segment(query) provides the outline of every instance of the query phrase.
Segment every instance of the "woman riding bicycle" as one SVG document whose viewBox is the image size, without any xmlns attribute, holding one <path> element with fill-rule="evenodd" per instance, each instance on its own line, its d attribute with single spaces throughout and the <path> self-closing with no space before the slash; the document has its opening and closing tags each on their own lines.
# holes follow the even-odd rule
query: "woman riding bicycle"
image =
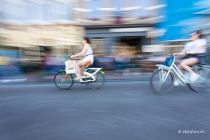
<svg viewBox="0 0 210 140">
<path fill-rule="evenodd" d="M 181 70 L 184 69 L 190 73 L 191 75 L 190 80 L 192 81 L 190 82 L 195 82 L 199 77 L 199 75 L 194 72 L 191 68 L 190 66 L 197 64 L 202 62 L 204 58 L 206 50 L 206 46 L 207 42 L 206 39 L 203 39 L 201 30 L 197 30 L 199 31 L 194 31 L 190 36 L 190 38 L 192 41 L 186 44 L 184 49 L 182 53 L 180 54 L 186 54 L 186 55 L 180 63 L 181 64 L 177 67 Z M 179 85 L 179 82 L 176 80 L 175 79 L 174 85 L 177 86 Z"/>
<path fill-rule="evenodd" d="M 76 64 L 77 78 L 76 76 L 75 80 L 78 80 L 82 78 L 83 75 L 84 77 L 84 73 L 85 67 L 86 67 L 92 64 L 94 60 L 93 52 L 92 48 L 90 44 L 91 42 L 89 38 L 90 37 L 85 37 L 82 39 L 82 43 L 84 46 L 82 52 L 79 53 L 75 55 L 72 55 L 71 58 L 84 57 L 83 59 L 78 61 Z"/>
</svg>

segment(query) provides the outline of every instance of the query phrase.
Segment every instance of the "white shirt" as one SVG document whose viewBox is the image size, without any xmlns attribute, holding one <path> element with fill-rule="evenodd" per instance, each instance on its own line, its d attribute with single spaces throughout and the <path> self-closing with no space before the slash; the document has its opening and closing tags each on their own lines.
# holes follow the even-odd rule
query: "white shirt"
<svg viewBox="0 0 210 140">
<path fill-rule="evenodd" d="M 90 45 L 89 44 L 85 44 L 88 46 L 86 47 L 89 47 L 87 51 L 86 50 L 85 55 L 88 55 L 93 54 L 93 51 Z"/>
<path fill-rule="evenodd" d="M 206 46 L 207 42 L 206 39 L 198 39 L 193 41 L 192 41 L 186 44 L 184 48 L 184 50 L 190 52 L 188 53 L 192 52 L 205 53 L 206 51 Z M 201 48 L 199 47 L 204 46 Z"/>
<path fill-rule="evenodd" d="M 89 47 L 87 51 L 85 53 L 84 61 L 87 62 L 87 61 L 91 61 L 92 64 L 94 60 L 93 51 L 90 45 L 89 44 L 85 44 L 88 45 L 84 47 Z"/>
</svg>

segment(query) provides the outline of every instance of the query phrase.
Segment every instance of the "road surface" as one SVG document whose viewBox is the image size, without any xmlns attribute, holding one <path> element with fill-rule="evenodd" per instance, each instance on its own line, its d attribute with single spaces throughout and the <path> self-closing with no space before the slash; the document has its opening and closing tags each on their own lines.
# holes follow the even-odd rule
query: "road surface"
<svg viewBox="0 0 210 140">
<path fill-rule="evenodd" d="M 150 90 L 148 81 L 136 81 L 134 82 L 107 82 L 103 89 L 97 90 L 92 90 L 81 84 L 75 84 L 71 90 L 65 90 L 61 91 L 55 88 L 53 84 L 19 85 L 0 85 L 0 140 L 87 140 L 209 140 L 210 136 L 210 91 L 198 93 L 192 92 L 186 87 L 174 88 L 170 94 L 164 95 L 156 95 Z"/>
</svg>

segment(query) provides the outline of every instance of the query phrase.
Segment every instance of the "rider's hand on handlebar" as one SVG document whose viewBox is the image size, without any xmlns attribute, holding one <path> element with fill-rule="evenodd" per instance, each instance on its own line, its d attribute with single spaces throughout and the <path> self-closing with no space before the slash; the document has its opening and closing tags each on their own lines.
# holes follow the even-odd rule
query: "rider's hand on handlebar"
<svg viewBox="0 0 210 140">
<path fill-rule="evenodd" d="M 71 58 L 71 59 L 76 57 L 77 56 L 73 55 L 69 57 Z"/>
<path fill-rule="evenodd" d="M 173 53 L 171 54 L 175 56 L 176 55 L 180 55 L 180 53 Z"/>
<path fill-rule="evenodd" d="M 182 51 L 181 53 L 180 51 L 180 55 L 184 55 L 188 53 L 186 51 Z"/>
<path fill-rule="evenodd" d="M 178 53 L 172 53 L 172 55 L 182 55 L 187 54 L 185 52 L 182 52 Z"/>
<path fill-rule="evenodd" d="M 180 52 L 179 55 L 184 55 L 185 53 L 184 52 Z"/>
</svg>

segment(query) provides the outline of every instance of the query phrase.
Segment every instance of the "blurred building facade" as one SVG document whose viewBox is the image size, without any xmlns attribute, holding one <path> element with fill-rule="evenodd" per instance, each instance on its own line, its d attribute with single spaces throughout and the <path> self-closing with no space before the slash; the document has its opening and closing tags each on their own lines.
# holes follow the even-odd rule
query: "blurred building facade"
<svg viewBox="0 0 210 140">
<path fill-rule="evenodd" d="M 95 53 L 99 55 L 107 54 L 111 55 L 112 54 L 141 54 L 143 50 L 144 46 L 153 44 L 157 42 L 155 37 L 161 36 L 162 32 L 161 29 L 157 30 L 156 25 L 161 22 L 164 18 L 163 14 L 162 9 L 165 5 L 159 0 L 113 0 L 78 0 L 78 8 L 76 8 L 76 20 L 83 24 L 86 30 L 86 35 L 92 38 L 93 44 L 95 48 Z"/>
<path fill-rule="evenodd" d="M 181 1 L 166 1 L 166 5 L 163 9 L 165 14 L 165 21 L 158 25 L 167 31 L 166 32 L 160 39 L 162 41 L 184 39 L 188 39 L 189 35 L 192 31 L 202 29 L 204 33 L 204 34 L 208 34 L 209 27 L 210 27 L 209 23 L 210 5 L 210 1 L 208 0 L 197 0 L 183 1 L 179 0 Z"/>
<path fill-rule="evenodd" d="M 80 51 L 81 47 L 81 39 L 85 33 L 84 27 L 75 21 L 73 10 L 73 7 L 76 1 L 62 0 L 0 0 L 0 48 L 3 50 L 10 50 L 12 51 L 17 50 L 22 60 L 40 63 L 42 60 L 42 56 L 45 55 L 45 48 L 51 49 L 53 54 L 54 54 L 58 57 L 62 54 L 72 54 Z"/>
<path fill-rule="evenodd" d="M 36 62 L 42 61 L 42 57 L 45 53 L 46 48 L 51 48 L 52 52 L 58 56 L 63 53 L 69 54 L 73 54 L 81 50 L 81 39 L 85 34 L 91 38 L 93 43 L 92 44 L 96 55 L 112 55 L 141 54 L 143 50 L 154 50 L 155 46 L 149 48 L 151 49 L 144 49 L 144 46 L 150 47 L 148 45 L 156 43 L 156 37 L 161 35 L 158 30 L 157 31 L 155 26 L 163 20 L 162 8 L 166 5 L 159 0 L 80 0 L 0 0 L 0 40 L 1 48 L 4 49 L 18 50 L 20 57 L 24 60 Z"/>
<path fill-rule="evenodd" d="M 167 6 L 163 8 L 165 14 L 165 19 L 162 23 L 158 25 L 158 28 L 164 29 L 166 31 L 164 35 L 158 38 L 162 42 L 164 42 L 167 52 L 176 52 L 180 51 L 189 40 L 189 36 L 193 31 L 202 29 L 204 36 L 205 34 L 205 39 L 207 39 L 208 45 L 207 45 L 209 48 L 210 43 L 210 2 L 209 0 L 192 0 L 188 1 L 166 1 Z"/>
<path fill-rule="evenodd" d="M 82 47 L 80 43 L 82 36 L 86 35 L 91 37 L 95 53 L 99 55 L 107 55 L 117 54 L 121 55 L 140 54 L 143 52 L 154 52 L 167 50 L 167 52 L 174 52 L 181 49 L 188 39 L 189 33 L 196 29 L 203 29 L 208 41 L 210 40 L 209 12 L 210 6 L 209 0 L 174 1 L 158 0 L 0 0 L 0 40 L 1 48 L 9 48 L 20 51 L 19 55 L 24 56 L 31 60 L 38 61 L 42 58 L 36 56 L 41 56 L 46 47 L 52 47 L 56 54 L 63 53 L 65 50 L 69 55 L 78 52 Z M 163 50 L 162 41 L 165 45 Z"/>
</svg>

